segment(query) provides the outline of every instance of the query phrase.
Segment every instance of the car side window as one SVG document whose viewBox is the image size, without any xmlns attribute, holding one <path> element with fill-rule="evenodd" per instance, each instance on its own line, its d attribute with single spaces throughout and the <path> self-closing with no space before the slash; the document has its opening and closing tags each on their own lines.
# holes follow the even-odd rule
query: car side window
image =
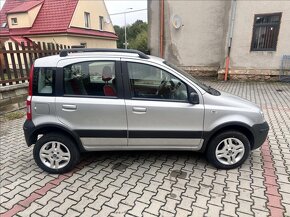
<svg viewBox="0 0 290 217">
<path fill-rule="evenodd" d="M 55 68 L 41 67 L 36 67 L 35 69 L 34 67 L 33 80 L 33 95 L 44 96 L 52 96 L 54 93 L 54 84 Z"/>
<path fill-rule="evenodd" d="M 117 84 L 115 74 L 115 62 L 105 61 L 94 61 L 90 62 L 83 62 L 77 63 L 64 67 L 64 95 L 77 95 L 98 96 L 113 97 L 117 96 Z"/>
<path fill-rule="evenodd" d="M 137 63 L 128 62 L 128 71 L 130 84 L 131 94 L 133 98 L 139 98 L 156 99 L 178 101 L 188 101 L 188 96 L 187 85 L 179 79 L 167 72 L 159 68 L 149 65 Z"/>
</svg>

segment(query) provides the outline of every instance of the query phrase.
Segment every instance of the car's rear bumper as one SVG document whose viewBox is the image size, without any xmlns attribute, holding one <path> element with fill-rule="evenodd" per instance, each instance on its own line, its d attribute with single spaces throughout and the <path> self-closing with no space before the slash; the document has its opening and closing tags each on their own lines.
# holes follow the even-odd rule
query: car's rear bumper
<svg viewBox="0 0 290 217">
<path fill-rule="evenodd" d="M 253 150 L 259 148 L 265 141 L 267 137 L 269 129 L 269 126 L 267 122 L 265 122 L 261 124 L 256 124 L 252 126 L 252 130 L 254 138 L 254 143 L 252 147 Z"/>
<path fill-rule="evenodd" d="M 34 124 L 31 120 L 26 120 L 23 126 L 24 133 L 26 142 L 28 146 L 30 146 L 35 143 L 37 139 L 35 135 L 34 137 L 34 132 L 36 129 L 35 125 Z"/>
</svg>

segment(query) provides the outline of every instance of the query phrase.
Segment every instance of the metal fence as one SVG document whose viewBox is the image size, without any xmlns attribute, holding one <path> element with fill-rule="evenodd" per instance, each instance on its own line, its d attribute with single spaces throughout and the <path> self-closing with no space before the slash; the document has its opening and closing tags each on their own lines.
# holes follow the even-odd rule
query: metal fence
<svg viewBox="0 0 290 217">
<path fill-rule="evenodd" d="M 61 49 L 70 48 L 69 46 L 50 43 L 39 43 L 41 42 L 31 44 L 27 44 L 21 43 L 21 44 L 10 42 L 6 44 L 6 45 L 0 42 L 0 86 L 4 86 L 16 84 L 23 83 L 27 82 L 29 78 L 29 71 L 32 64 L 34 60 L 41 57 L 53 55 L 58 54 Z"/>
<path fill-rule="evenodd" d="M 284 55 L 282 58 L 280 73 L 279 77 L 280 81 L 285 81 L 290 82 L 290 55 Z"/>
</svg>

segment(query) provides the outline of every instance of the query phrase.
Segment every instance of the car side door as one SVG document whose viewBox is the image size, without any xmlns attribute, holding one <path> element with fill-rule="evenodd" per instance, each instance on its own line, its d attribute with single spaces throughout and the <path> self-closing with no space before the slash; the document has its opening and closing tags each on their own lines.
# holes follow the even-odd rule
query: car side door
<svg viewBox="0 0 290 217">
<path fill-rule="evenodd" d="M 195 150 L 200 149 L 201 145 L 203 129 L 204 107 L 201 94 L 177 76 L 169 72 L 161 66 L 151 63 L 146 63 L 141 61 L 123 60 L 122 63 L 124 83 L 126 83 L 125 88 L 125 100 L 128 123 L 128 146 L 144 146 L 149 149 L 156 149 L 160 148 L 175 149 L 189 148 Z M 197 93 L 200 99 L 198 104 L 189 103 L 189 94 L 192 92 Z"/>
<path fill-rule="evenodd" d="M 121 65 L 119 59 L 114 58 L 105 60 L 99 59 L 79 59 L 59 61 L 58 68 L 61 72 L 58 76 L 59 84 L 59 92 L 56 98 L 56 111 L 59 121 L 67 127 L 75 132 L 80 138 L 85 149 L 91 151 L 100 149 L 104 146 L 104 149 L 113 148 L 116 146 L 127 146 L 127 122 L 125 104 L 123 96 L 123 87 L 121 75 Z"/>
</svg>

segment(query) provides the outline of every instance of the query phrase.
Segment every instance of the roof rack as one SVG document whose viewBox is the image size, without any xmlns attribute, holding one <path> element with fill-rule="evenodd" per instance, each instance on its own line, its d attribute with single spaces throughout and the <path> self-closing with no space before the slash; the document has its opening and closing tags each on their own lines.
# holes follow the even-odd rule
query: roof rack
<svg viewBox="0 0 290 217">
<path fill-rule="evenodd" d="M 70 49 L 64 49 L 59 52 L 60 57 L 64 57 L 68 55 L 68 53 L 75 52 L 106 52 L 123 53 L 129 53 L 138 54 L 140 58 L 145 59 L 149 59 L 150 57 L 142 52 L 137 50 L 129 49 L 115 49 L 97 48 L 74 48 Z"/>
</svg>

